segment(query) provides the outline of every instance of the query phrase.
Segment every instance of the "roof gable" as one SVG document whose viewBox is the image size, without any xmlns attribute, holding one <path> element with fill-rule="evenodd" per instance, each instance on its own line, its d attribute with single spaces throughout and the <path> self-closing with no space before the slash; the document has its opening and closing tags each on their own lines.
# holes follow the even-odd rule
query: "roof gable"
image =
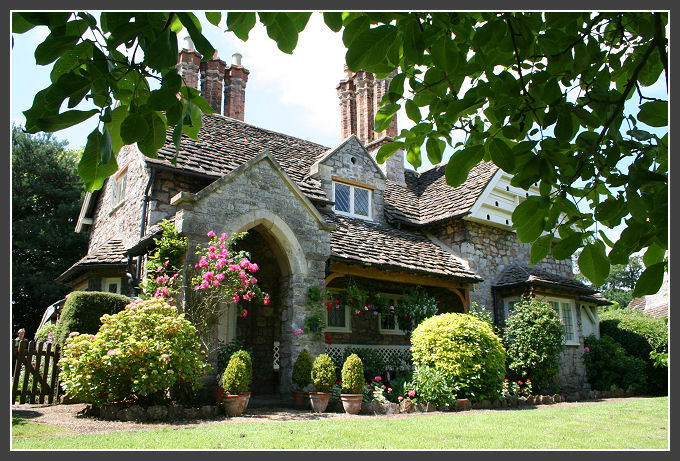
<svg viewBox="0 0 680 461">
<path fill-rule="evenodd" d="M 357 136 L 353 134 L 336 147 L 328 151 L 311 166 L 309 172 L 310 177 L 318 174 L 319 169 L 319 165 L 328 163 L 334 156 L 351 151 L 351 154 L 358 154 L 363 156 L 366 160 L 383 179 L 386 179 L 385 174 L 373 157 L 366 149 L 357 137 Z"/>
</svg>

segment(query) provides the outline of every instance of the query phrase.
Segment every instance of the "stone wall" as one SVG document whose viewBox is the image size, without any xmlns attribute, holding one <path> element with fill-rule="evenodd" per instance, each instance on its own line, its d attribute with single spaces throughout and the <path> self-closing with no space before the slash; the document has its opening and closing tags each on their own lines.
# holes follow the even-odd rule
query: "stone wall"
<svg viewBox="0 0 680 461">
<path fill-rule="evenodd" d="M 384 210 L 384 200 L 385 180 L 378 168 L 356 138 L 351 138 L 341 148 L 319 165 L 318 177 L 328 197 L 333 197 L 332 176 L 336 176 L 348 180 L 360 182 L 375 187 L 372 193 L 372 220 L 385 223 Z"/>
<path fill-rule="evenodd" d="M 150 198 L 147 215 L 147 228 L 159 222 L 163 219 L 170 218 L 174 215 L 177 210 L 175 206 L 170 204 L 170 199 L 180 192 L 184 191 L 194 193 L 199 191 L 214 181 L 216 178 L 206 178 L 188 175 L 173 171 L 163 170 L 156 170 L 154 181 L 150 194 Z"/>
<path fill-rule="evenodd" d="M 118 154 L 117 161 L 120 168 L 118 172 L 106 180 L 98 196 L 94 212 L 94 223 L 90 236 L 88 253 L 112 239 L 120 239 L 127 248 L 138 241 L 141 221 L 142 205 L 141 199 L 148 182 L 148 174 L 141 156 L 135 145 L 123 147 Z M 114 207 L 112 202 L 113 186 L 113 178 L 127 168 L 125 195 L 123 202 Z"/>
<path fill-rule="evenodd" d="M 323 352 L 323 343 L 319 340 L 312 340 L 303 335 L 293 335 L 294 326 L 304 323 L 307 289 L 313 285 L 322 285 L 326 261 L 330 254 L 330 235 L 327 226 L 308 208 L 309 202 L 304 202 L 266 156 L 260 155 L 227 176 L 221 178 L 187 202 L 181 204 L 175 218 L 178 230 L 188 237 L 190 249 L 206 241 L 206 233 L 211 230 L 231 234 L 259 225 L 263 226 L 279 248 L 287 270 L 283 274 L 279 291 L 281 300 L 280 391 L 289 392 L 291 381 L 292 362 L 305 346 L 313 356 Z M 193 250 L 188 250 L 188 264 L 193 264 L 196 259 Z"/>
<path fill-rule="evenodd" d="M 468 261 L 472 269 L 485 280 L 474 285 L 474 289 L 471 293 L 471 301 L 476 302 L 483 307 L 493 315 L 493 308 L 492 287 L 507 265 L 514 263 L 529 265 L 531 245 L 520 242 L 514 232 L 465 220 L 460 219 L 435 227 L 432 231 L 435 236 L 454 251 L 464 256 Z M 550 255 L 536 265 L 554 273 L 568 277 L 573 277 L 573 269 L 570 259 L 557 261 Z"/>
</svg>

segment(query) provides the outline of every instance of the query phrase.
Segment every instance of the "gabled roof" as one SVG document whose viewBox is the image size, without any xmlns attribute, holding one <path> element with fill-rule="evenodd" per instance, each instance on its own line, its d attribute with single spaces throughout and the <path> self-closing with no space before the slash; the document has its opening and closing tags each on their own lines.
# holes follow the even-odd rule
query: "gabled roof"
<svg viewBox="0 0 680 461">
<path fill-rule="evenodd" d="M 481 195 L 487 185 L 499 168 L 491 162 L 482 162 L 471 169 L 466 181 L 456 188 L 446 184 L 445 165 L 439 165 L 420 173 L 410 170 L 406 170 L 405 175 L 406 186 L 402 186 L 392 181 L 388 181 L 385 193 L 385 210 L 389 220 L 415 225 L 425 225 L 467 214 Z"/>
<path fill-rule="evenodd" d="M 355 134 L 352 134 L 336 147 L 332 149 L 330 149 L 310 167 L 310 175 L 314 175 L 318 170 L 318 165 L 329 159 L 335 154 L 343 150 L 343 148 L 349 144 L 354 144 L 362 151 L 364 155 L 374 167 L 384 180 L 386 179 L 386 175 L 377 163 L 373 157 L 367 150 Z"/>
<path fill-rule="evenodd" d="M 119 269 L 127 267 L 127 258 L 126 249 L 121 240 L 112 239 L 95 249 L 79 260 L 58 277 L 57 276 L 56 281 L 64 283 L 72 279 L 81 272 L 86 270 L 98 268 L 110 268 Z"/>
<path fill-rule="evenodd" d="M 283 169 L 296 183 L 306 196 L 313 200 L 329 201 L 318 180 L 306 177 L 312 164 L 325 154 L 329 148 L 312 142 L 261 128 L 218 114 L 203 115 L 203 125 L 199 133 L 199 139 L 195 140 L 183 135 L 181 140 L 180 149 L 176 165 L 171 164 L 177 150 L 172 142 L 171 131 L 167 132 L 166 143 L 158 152 L 158 158 L 144 158 L 148 163 L 159 165 L 191 173 L 215 177 L 222 177 L 266 150 L 270 152 Z"/>
<path fill-rule="evenodd" d="M 535 285 L 553 288 L 559 288 L 588 295 L 596 294 L 595 290 L 573 279 L 552 273 L 542 268 L 533 266 L 528 266 L 515 263 L 505 268 L 493 285 L 495 287 L 507 287 L 523 285 Z"/>
<path fill-rule="evenodd" d="M 349 261 L 374 264 L 382 268 L 390 268 L 403 271 L 424 273 L 441 277 L 461 279 L 477 283 L 483 279 L 467 268 L 465 262 L 441 248 L 419 231 L 409 231 L 397 229 L 391 226 L 357 218 L 352 218 L 329 214 L 328 219 L 338 226 L 331 233 L 331 253 L 333 257 Z"/>
</svg>

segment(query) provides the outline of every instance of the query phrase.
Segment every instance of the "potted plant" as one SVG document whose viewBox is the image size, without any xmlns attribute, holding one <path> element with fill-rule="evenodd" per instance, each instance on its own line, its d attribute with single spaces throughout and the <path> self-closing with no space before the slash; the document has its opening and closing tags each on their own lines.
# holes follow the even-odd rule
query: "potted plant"
<svg viewBox="0 0 680 461">
<path fill-rule="evenodd" d="M 345 361 L 342 368 L 342 386 L 344 393 L 341 394 L 341 400 L 346 413 L 353 414 L 357 414 L 360 412 L 363 398 L 363 393 L 365 384 L 364 379 L 363 364 L 360 358 L 357 354 L 351 354 Z"/>
<path fill-rule="evenodd" d="M 229 361 L 222 378 L 222 386 L 226 393 L 223 397 L 222 401 L 226 412 L 228 416 L 240 416 L 248 405 L 250 394 L 248 390 L 252 381 L 252 359 L 249 353 L 243 350 L 239 350 L 233 354 Z"/>
<path fill-rule="evenodd" d="M 335 365 L 330 357 L 326 354 L 321 354 L 313 361 L 311 372 L 311 379 L 317 392 L 309 392 L 311 406 L 314 412 L 324 412 L 327 406 L 331 395 L 329 392 L 334 384 L 336 377 L 336 372 Z"/>
<path fill-rule="evenodd" d="M 292 390 L 293 406 L 298 409 L 308 409 L 310 405 L 309 393 L 304 390 L 304 389 L 311 384 L 312 357 L 306 349 L 303 349 L 298 356 L 294 364 L 292 374 L 292 379 L 296 387 L 296 388 Z"/>
</svg>

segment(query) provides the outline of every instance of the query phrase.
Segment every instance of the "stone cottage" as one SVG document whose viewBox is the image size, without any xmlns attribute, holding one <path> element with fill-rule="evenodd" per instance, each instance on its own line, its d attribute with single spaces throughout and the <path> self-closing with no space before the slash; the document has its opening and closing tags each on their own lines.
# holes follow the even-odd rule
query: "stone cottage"
<svg viewBox="0 0 680 461">
<path fill-rule="evenodd" d="M 254 309 L 246 319 L 238 317 L 233 305 L 227 310 L 216 329 L 219 341 L 241 339 L 253 349 L 256 370 L 255 392 L 288 392 L 293 360 L 305 346 L 315 355 L 324 351 L 338 358 L 349 347 L 370 348 L 387 361 L 408 349 L 408 340 L 393 317 L 356 315 L 343 307 L 325 314 L 332 345 L 312 336 L 292 334 L 304 323 L 307 290 L 312 286 L 324 286 L 333 292 L 342 291 L 350 280 L 397 302 L 407 287 L 422 286 L 439 301 L 439 312 L 465 312 L 474 303 L 489 311 L 501 325 L 520 295 L 529 292 L 548 299 L 560 313 L 566 332 L 560 379 L 563 389 L 580 389 L 585 383 L 582 355 L 584 337 L 598 333 L 597 306 L 606 302 L 592 290 L 572 279 L 572 262 L 547 258 L 535 267 L 529 265 L 529 246 L 518 241 L 511 227 L 512 210 L 535 189 L 524 191 L 510 185 L 510 176 L 486 161 L 473 168 L 466 182 L 457 188 L 446 185 L 443 165 L 419 173 L 404 167 L 404 152 L 398 151 L 383 165 L 376 164 L 375 151 L 397 134 L 397 120 L 383 133 L 373 132 L 373 118 L 389 83 L 366 72 L 347 72 L 337 87 L 340 103 L 342 143 L 332 148 L 248 124 L 244 121 L 246 88 L 249 73 L 236 54 L 230 66 L 216 56 L 204 63 L 190 44 L 179 53 L 178 69 L 187 84 L 199 89 L 218 114 L 205 115 L 198 141 L 183 137 L 176 165 L 171 162 L 176 153 L 170 137 L 155 159 L 143 156 L 135 145 L 123 147 L 118 158 L 119 169 L 99 191 L 86 195 L 75 230 L 90 233 L 88 253 L 58 278 L 76 290 L 98 290 L 130 294 L 142 276 L 144 255 L 150 251 L 161 220 L 168 217 L 189 241 L 189 260 L 197 243 L 203 243 L 209 230 L 231 234 L 248 231 L 248 236 L 240 244 L 260 266 L 260 285 L 273 296 L 270 306 Z"/>
</svg>

